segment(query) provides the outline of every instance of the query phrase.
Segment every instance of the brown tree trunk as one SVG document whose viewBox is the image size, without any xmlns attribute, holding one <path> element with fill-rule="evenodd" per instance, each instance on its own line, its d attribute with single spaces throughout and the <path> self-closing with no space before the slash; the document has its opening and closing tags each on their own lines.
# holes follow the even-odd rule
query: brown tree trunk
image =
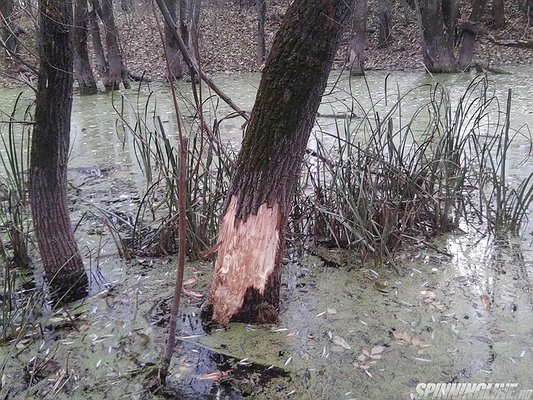
<svg viewBox="0 0 533 400">
<path fill-rule="evenodd" d="M 102 0 L 102 20 L 105 30 L 105 38 L 107 54 L 107 59 L 108 63 L 106 72 L 104 76 L 104 85 L 107 91 L 119 90 L 121 81 L 126 89 L 130 87 L 128 76 L 123 63 L 118 36 L 118 31 L 115 24 L 113 6 L 113 0 Z"/>
<path fill-rule="evenodd" d="M 35 125 L 32 137 L 31 150 L 29 189 L 33 220 L 38 247 L 41 255 L 46 278 L 55 299 L 71 300 L 83 297 L 87 292 L 87 279 L 71 225 L 67 203 L 67 163 L 70 138 L 70 122 L 72 102 L 73 70 L 73 54 L 71 28 L 73 23 L 72 12 L 72 4 L 66 0 L 40 0 L 40 32 L 41 38 L 40 65 L 38 84 L 36 95 Z"/>
<path fill-rule="evenodd" d="M 459 12 L 459 5 L 458 0 L 442 0 L 442 12 L 444 23 L 444 38 L 450 48 L 453 49 L 455 45 L 456 41 L 455 35 Z"/>
<path fill-rule="evenodd" d="M 504 0 L 492 0 L 492 13 L 494 24 L 496 28 L 501 29 L 505 27 L 505 13 Z M 531 0 L 529 2 L 531 5 Z"/>
<path fill-rule="evenodd" d="M 461 48 L 459 58 L 459 64 L 462 69 L 468 69 L 471 67 L 475 42 L 479 28 L 479 23 L 487 0 L 474 0 L 473 3 L 471 13 L 468 21 L 461 26 L 462 36 Z"/>
<path fill-rule="evenodd" d="M 1 30 L 0 32 L 3 44 L 3 46 L 7 56 L 10 56 L 16 54 L 17 41 L 16 34 L 15 30 L 11 21 L 11 19 L 13 12 L 13 0 L 0 0 L 0 24 Z"/>
<path fill-rule="evenodd" d="M 444 72 L 456 72 L 458 68 L 457 62 L 453 53 L 453 47 L 447 35 L 448 31 L 444 20 L 442 0 L 417 0 L 416 3 L 422 42 L 424 63 L 429 72 L 433 72 L 437 73 Z"/>
<path fill-rule="evenodd" d="M 257 7 L 258 21 L 258 38 L 257 36 L 258 44 L 258 65 L 261 66 L 265 62 L 266 58 L 265 32 L 266 11 L 267 7 L 266 0 L 256 0 Z"/>
<path fill-rule="evenodd" d="M 378 16 L 379 20 L 378 41 L 378 47 L 382 48 L 390 46 L 390 0 L 378 0 L 379 12 Z"/>
<path fill-rule="evenodd" d="M 89 25 L 89 30 L 91 34 L 93 48 L 95 55 L 97 71 L 103 77 L 107 69 L 107 62 L 102 44 L 98 20 L 98 15 L 102 15 L 102 13 L 98 0 L 90 0 L 90 7 L 88 11 Z"/>
<path fill-rule="evenodd" d="M 364 75 L 364 52 L 366 36 L 367 10 L 368 12 L 367 0 L 355 0 L 353 3 L 354 11 L 352 14 L 351 38 L 349 43 L 348 62 L 348 66 L 351 75 Z"/>
<path fill-rule="evenodd" d="M 87 33 L 88 19 L 87 0 L 76 0 L 75 6 L 74 27 L 74 36 L 75 50 L 74 54 L 75 66 L 75 75 L 82 95 L 86 95 L 95 94 L 97 91 L 97 86 L 90 63 L 87 47 Z"/>
<path fill-rule="evenodd" d="M 275 39 L 264 69 L 256 100 L 238 158 L 236 169 L 229 191 L 219 233 L 218 253 L 210 295 L 202 316 L 223 325 L 230 321 L 271 322 L 277 319 L 281 272 L 281 262 L 284 248 L 286 223 L 307 142 L 315 120 L 315 116 L 350 8 L 345 0 L 295 0 L 290 5 Z"/>
<path fill-rule="evenodd" d="M 170 74 L 169 78 L 179 79 L 183 77 L 184 73 L 183 74 L 182 57 L 178 45 L 172 33 L 173 28 L 175 27 L 167 25 L 165 22 L 164 31 L 166 50 L 166 55 L 168 59 Z M 177 0 L 165 0 L 165 2 L 175 24 L 177 12 Z"/>
</svg>

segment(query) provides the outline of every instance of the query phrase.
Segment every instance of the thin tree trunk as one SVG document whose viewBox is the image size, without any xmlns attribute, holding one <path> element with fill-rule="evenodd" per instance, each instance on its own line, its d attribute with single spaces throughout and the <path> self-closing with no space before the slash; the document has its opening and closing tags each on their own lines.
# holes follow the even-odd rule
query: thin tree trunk
<svg viewBox="0 0 533 400">
<path fill-rule="evenodd" d="M 504 0 L 492 0 L 492 14 L 494 23 L 496 27 L 496 28 L 501 29 L 505 27 L 505 13 Z M 529 0 L 530 5 L 532 0 Z M 531 19 L 530 22 L 531 24 Z"/>
<path fill-rule="evenodd" d="M 167 51 L 166 54 L 168 58 L 169 67 L 170 73 L 170 78 L 179 79 L 183 77 L 182 57 L 177 42 L 172 34 L 173 26 L 169 26 L 166 22 L 164 28 L 165 43 Z M 177 11 L 177 0 L 165 0 L 165 2 L 175 24 L 176 21 Z"/>
<path fill-rule="evenodd" d="M 87 0 L 76 0 L 75 6 L 74 29 L 74 36 L 75 50 L 74 54 L 75 66 L 75 75 L 82 95 L 86 95 L 95 94 L 97 91 L 97 86 L 90 63 L 87 47 L 87 35 L 88 17 Z"/>
<path fill-rule="evenodd" d="M 33 220 L 38 247 L 41 255 L 46 278 L 55 299 L 71 300 L 86 296 L 88 282 L 72 229 L 67 202 L 67 163 L 70 138 L 70 122 L 72 102 L 73 70 L 73 54 L 71 28 L 73 23 L 71 2 L 65 0 L 40 0 L 40 29 L 41 39 L 40 64 L 35 113 L 35 125 L 32 137 L 31 150 L 29 189 Z"/>
<path fill-rule="evenodd" d="M 473 2 L 472 9 L 469 20 L 461 26 L 462 33 L 462 41 L 459 59 L 459 64 L 462 69 L 469 69 L 472 63 L 475 42 L 479 28 L 479 22 L 483 13 L 486 2 L 486 0 L 474 0 Z"/>
<path fill-rule="evenodd" d="M 364 52 L 366 36 L 367 11 L 368 9 L 367 0 L 355 0 L 353 3 L 354 11 L 352 14 L 352 27 L 351 38 L 349 43 L 348 62 L 348 66 L 351 75 L 364 75 Z"/>
<path fill-rule="evenodd" d="M 93 48 L 95 55 L 97 71 L 103 77 L 106 72 L 107 68 L 107 62 L 104 51 L 101 38 L 98 20 L 98 15 L 102 15 L 102 14 L 98 0 L 90 0 L 90 6 L 88 15 L 89 21 L 89 30 L 91 34 Z"/>
<path fill-rule="evenodd" d="M 119 90 L 121 81 L 123 83 L 125 88 L 130 88 L 129 79 L 124 67 L 119 43 L 118 34 L 114 19 L 113 4 L 113 0 L 102 0 L 102 20 L 105 30 L 105 38 L 108 64 L 106 72 L 104 76 L 104 85 L 107 91 Z"/>
<path fill-rule="evenodd" d="M 456 72 L 458 68 L 457 62 L 453 53 L 453 46 L 448 37 L 446 31 L 444 18 L 443 13 L 443 5 L 442 0 L 417 0 L 416 3 L 422 42 L 424 63 L 429 72 L 439 73 L 442 72 Z"/>
<path fill-rule="evenodd" d="M 390 46 L 390 0 L 378 0 L 379 12 L 378 18 L 379 18 L 378 44 L 378 47 L 382 48 Z"/>
<path fill-rule="evenodd" d="M 257 38 L 258 48 L 258 65 L 261 66 L 265 62 L 266 58 L 265 32 L 266 13 L 267 7 L 266 0 L 256 0 L 257 7 L 258 21 L 258 34 Z"/>
<path fill-rule="evenodd" d="M 281 262 L 284 248 L 286 223 L 307 143 L 340 39 L 350 8 L 345 0 L 295 0 L 290 5 L 275 39 L 263 72 L 256 100 L 238 159 L 235 173 L 230 186 L 219 234 L 218 253 L 210 295 L 203 313 L 204 318 L 223 324 L 233 321 L 256 322 L 271 322 L 277 320 L 281 272 Z"/>
<path fill-rule="evenodd" d="M 529 27 L 533 27 L 533 0 L 529 0 L 527 3 L 527 15 L 528 25 Z"/>
</svg>

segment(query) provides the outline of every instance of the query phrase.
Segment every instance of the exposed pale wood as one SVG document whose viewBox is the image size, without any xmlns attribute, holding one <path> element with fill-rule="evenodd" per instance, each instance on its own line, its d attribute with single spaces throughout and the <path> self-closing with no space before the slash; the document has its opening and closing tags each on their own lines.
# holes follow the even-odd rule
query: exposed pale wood
<svg viewBox="0 0 533 400">
<path fill-rule="evenodd" d="M 260 207 L 256 215 L 252 215 L 244 222 L 237 217 L 238 196 L 233 196 L 223 219 L 220 234 L 218 253 L 209 303 L 213 305 L 212 314 L 212 319 L 222 324 L 226 324 L 242 311 L 246 293 L 255 290 L 258 296 L 265 295 L 268 283 L 272 279 L 279 279 L 279 272 L 280 243 L 280 225 L 282 220 L 278 205 L 271 207 L 264 204 Z"/>
</svg>

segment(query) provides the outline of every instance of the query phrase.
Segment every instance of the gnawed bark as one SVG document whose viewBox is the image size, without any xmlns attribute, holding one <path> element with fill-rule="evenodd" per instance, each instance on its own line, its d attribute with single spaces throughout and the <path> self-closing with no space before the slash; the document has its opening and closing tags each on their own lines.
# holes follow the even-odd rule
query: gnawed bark
<svg viewBox="0 0 533 400">
<path fill-rule="evenodd" d="M 231 321 L 260 322 L 272 322 L 277 320 L 282 258 L 285 241 L 285 231 L 294 191 L 307 143 L 340 39 L 350 9 L 344 0 L 295 0 L 289 7 L 281 27 L 277 34 L 263 72 L 256 100 L 237 162 L 236 170 L 229 191 L 219 236 L 218 252 L 210 295 L 202 316 L 221 324 Z"/>
</svg>

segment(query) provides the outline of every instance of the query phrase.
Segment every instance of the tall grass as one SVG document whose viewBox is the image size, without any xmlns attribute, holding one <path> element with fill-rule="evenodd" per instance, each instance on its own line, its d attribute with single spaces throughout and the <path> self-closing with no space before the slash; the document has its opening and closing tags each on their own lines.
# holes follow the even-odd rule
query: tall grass
<svg viewBox="0 0 533 400">
<path fill-rule="evenodd" d="M 123 97 L 119 112 L 122 123 L 121 128 L 132 136 L 137 161 L 146 179 L 147 188 L 138 210 L 131 241 L 137 253 L 155 255 L 170 253 L 175 251 L 179 196 L 177 188 L 179 159 L 176 134 L 168 133 L 168 129 L 156 113 L 150 114 L 148 110 L 157 109 L 152 91 L 143 104 L 139 89 L 136 104 L 129 104 Z M 193 106 L 188 110 L 192 116 L 189 120 L 189 124 L 185 127 L 188 141 L 187 167 L 187 240 L 189 256 L 194 258 L 213 245 L 218 231 L 218 222 L 228 185 L 233 164 L 234 154 L 230 147 L 225 147 L 220 136 L 220 120 L 208 125 L 199 109 L 203 105 Z M 124 115 L 127 106 L 134 116 L 134 123 L 129 123 Z"/>
<path fill-rule="evenodd" d="M 304 231 L 333 245 L 350 247 L 368 258 L 388 259 L 394 250 L 407 243 L 424 242 L 437 235 L 454 230 L 461 224 L 477 226 L 480 221 L 492 232 L 518 234 L 525 220 L 533 198 L 533 172 L 514 187 L 507 176 L 508 151 L 520 137 L 531 146 L 531 139 L 526 128 L 510 133 L 510 96 L 501 122 L 498 100 L 491 91 L 487 77 L 478 77 L 472 81 L 458 100 L 452 101 L 444 88 L 439 85 L 430 87 L 428 101 L 409 116 L 402 115 L 402 103 L 409 100 L 409 93 L 399 96 L 383 117 L 379 115 L 378 106 L 373 104 L 370 110 L 357 109 L 360 118 L 349 117 L 336 124 L 336 134 L 322 132 L 316 137 L 317 148 L 307 158 L 294 208 L 293 230 Z"/>
<path fill-rule="evenodd" d="M 518 234 L 524 226 L 533 197 L 533 172 L 518 182 L 509 176 L 509 151 L 517 142 L 531 144 L 528 127 L 512 130 L 510 96 L 503 110 L 487 78 L 482 76 L 474 79 L 456 100 L 440 85 L 427 85 L 412 91 L 424 91 L 427 101 L 407 116 L 405 103 L 411 101 L 413 92 L 390 94 L 385 83 L 385 107 L 375 102 L 366 110 L 353 95 L 336 122 L 334 131 L 315 131 L 314 150 L 309 150 L 302 170 L 289 223 L 289 237 L 317 240 L 328 245 L 349 247 L 368 259 L 388 260 L 398 248 L 410 244 L 428 241 L 437 235 L 459 229 L 486 229 L 492 233 Z M 130 105 L 136 116 L 135 123 L 123 125 L 133 138 L 138 162 L 146 177 L 147 189 L 139 210 L 134 234 L 137 250 L 152 255 L 173 251 L 178 202 L 176 186 L 178 169 L 176 141 L 156 113 L 149 113 L 154 96 L 150 94 L 147 103 Z M 207 122 L 194 104 L 189 111 L 192 117 L 188 126 L 189 148 L 187 164 L 187 205 L 189 254 L 196 255 L 213 245 L 234 161 L 234 153 L 223 146 L 218 121 Z"/>
<path fill-rule="evenodd" d="M 25 304 L 21 303 L 22 286 L 27 285 L 28 275 L 31 280 L 29 247 L 30 249 L 30 221 L 27 197 L 27 169 L 29 165 L 29 152 L 32 115 L 32 106 L 21 105 L 21 95 L 18 96 L 10 113 L 2 113 L 2 120 L 0 124 L 0 270 L 0 305 L 1 311 L 0 318 L 0 342 L 7 340 L 15 336 L 25 324 L 33 302 L 33 296 L 26 297 Z"/>
</svg>

